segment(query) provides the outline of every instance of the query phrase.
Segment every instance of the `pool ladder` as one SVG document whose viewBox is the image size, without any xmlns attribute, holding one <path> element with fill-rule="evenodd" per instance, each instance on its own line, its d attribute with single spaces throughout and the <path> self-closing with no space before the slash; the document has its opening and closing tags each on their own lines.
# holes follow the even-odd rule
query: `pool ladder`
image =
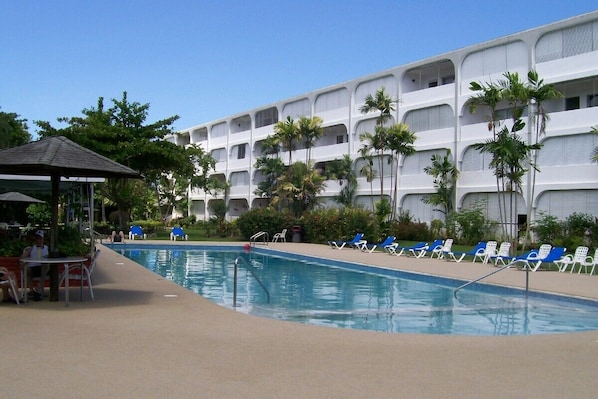
<svg viewBox="0 0 598 399">
<path fill-rule="evenodd" d="M 261 231 L 257 233 L 256 233 L 250 237 L 250 245 L 254 247 L 255 247 L 256 243 L 259 238 L 262 238 L 263 244 L 267 246 L 269 241 L 269 233 L 265 231 Z"/>
<path fill-rule="evenodd" d="M 512 263 L 508 263 L 510 264 L 505 265 L 494 271 L 476 279 L 466 283 L 456 288 L 454 292 L 454 297 L 457 298 L 457 292 L 463 288 L 464 288 L 497 273 L 515 266 L 516 265 Z M 527 298 L 529 288 L 529 275 L 530 269 L 526 267 L 526 277 L 525 294 Z"/>
<path fill-rule="evenodd" d="M 234 262 L 234 271 L 233 294 L 233 307 L 237 306 L 236 302 L 237 296 L 237 281 L 238 269 L 239 261 L 241 261 L 245 264 L 246 268 L 251 274 L 262 288 L 266 294 L 267 298 L 267 303 L 270 303 L 270 295 L 266 287 L 255 273 L 252 266 L 248 264 L 248 263 L 242 256 L 238 256 Z"/>
</svg>

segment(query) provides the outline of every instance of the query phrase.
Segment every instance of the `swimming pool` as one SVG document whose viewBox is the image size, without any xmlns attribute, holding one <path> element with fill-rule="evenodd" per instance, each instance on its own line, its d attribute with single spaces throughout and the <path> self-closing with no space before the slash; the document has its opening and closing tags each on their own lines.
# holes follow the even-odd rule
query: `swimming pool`
<svg viewBox="0 0 598 399">
<path fill-rule="evenodd" d="M 463 281 L 291 254 L 257 248 L 247 254 L 242 247 L 129 244 L 112 248 L 120 249 L 125 256 L 168 279 L 222 306 L 233 308 L 233 286 L 234 260 L 240 256 L 250 265 L 250 272 L 243 261 L 239 262 L 238 274 L 237 311 L 264 317 L 334 327 L 400 333 L 419 333 L 465 335 L 524 335 L 558 333 L 598 329 L 598 302 L 537 293 L 526 296 L 520 290 L 483 284 L 476 284 L 459 292 L 455 299 L 454 290 Z"/>
</svg>

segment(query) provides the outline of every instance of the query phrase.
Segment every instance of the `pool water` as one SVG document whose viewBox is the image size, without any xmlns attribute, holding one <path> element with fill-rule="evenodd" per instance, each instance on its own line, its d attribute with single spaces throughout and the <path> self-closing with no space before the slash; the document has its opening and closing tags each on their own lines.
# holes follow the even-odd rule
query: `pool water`
<svg viewBox="0 0 598 399">
<path fill-rule="evenodd" d="M 462 281 L 368 267 L 342 262 L 312 259 L 278 252 L 265 250 L 252 251 L 248 255 L 242 248 L 220 247 L 132 246 L 128 244 L 122 247 L 123 255 L 168 279 L 218 304 L 241 312 L 264 317 L 333 327 L 397 333 L 419 333 L 465 335 L 522 335 L 560 333 L 598 329 L 598 304 L 592 301 L 531 293 L 527 296 L 520 290 L 477 284 L 461 290 L 456 298 L 453 291 Z M 233 289 L 234 260 L 240 256 L 244 261 L 239 261 L 236 306 L 233 306 Z"/>
</svg>

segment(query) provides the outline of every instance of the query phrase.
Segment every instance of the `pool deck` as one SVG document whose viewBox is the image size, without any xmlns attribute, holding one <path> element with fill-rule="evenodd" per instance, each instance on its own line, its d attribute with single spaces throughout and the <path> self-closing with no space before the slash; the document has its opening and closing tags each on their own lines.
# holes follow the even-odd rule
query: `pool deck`
<svg viewBox="0 0 598 399">
<path fill-rule="evenodd" d="M 95 302 L 79 300 L 79 288 L 71 288 L 71 306 L 45 300 L 22 305 L 0 304 L 0 398 L 15 398 L 334 398 L 589 398 L 598 396 L 598 332 L 508 337 L 480 337 L 382 333 L 311 326 L 244 315 L 216 305 L 132 262 L 107 248 L 103 248 L 94 275 Z M 275 242 L 266 248 L 457 278 L 466 280 L 473 279 L 493 270 L 492 266 L 463 262 L 458 264 L 434 259 L 416 259 L 377 253 L 368 254 L 349 249 L 335 250 L 323 245 Z M 556 272 L 530 272 L 530 285 L 533 289 L 598 299 L 598 277 Z M 512 286 L 524 286 L 525 272 L 507 270 L 491 277 L 487 281 Z"/>
</svg>

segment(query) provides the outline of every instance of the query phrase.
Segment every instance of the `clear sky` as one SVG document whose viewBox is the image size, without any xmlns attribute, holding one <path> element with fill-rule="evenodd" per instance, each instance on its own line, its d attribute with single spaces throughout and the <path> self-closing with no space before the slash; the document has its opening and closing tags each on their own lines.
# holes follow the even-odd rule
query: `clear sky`
<svg viewBox="0 0 598 399">
<path fill-rule="evenodd" d="M 173 127 L 182 129 L 387 69 L 598 9 L 596 0 L 288 0 L 102 0 L 0 0 L 0 110 L 14 112 L 27 119 L 32 135 L 37 131 L 32 121 L 45 120 L 60 128 L 57 118 L 79 116 L 84 108 L 96 107 L 98 97 L 104 97 L 106 106 L 127 91 L 129 100 L 150 105 L 148 123 L 174 115 L 181 116 Z"/>
</svg>

